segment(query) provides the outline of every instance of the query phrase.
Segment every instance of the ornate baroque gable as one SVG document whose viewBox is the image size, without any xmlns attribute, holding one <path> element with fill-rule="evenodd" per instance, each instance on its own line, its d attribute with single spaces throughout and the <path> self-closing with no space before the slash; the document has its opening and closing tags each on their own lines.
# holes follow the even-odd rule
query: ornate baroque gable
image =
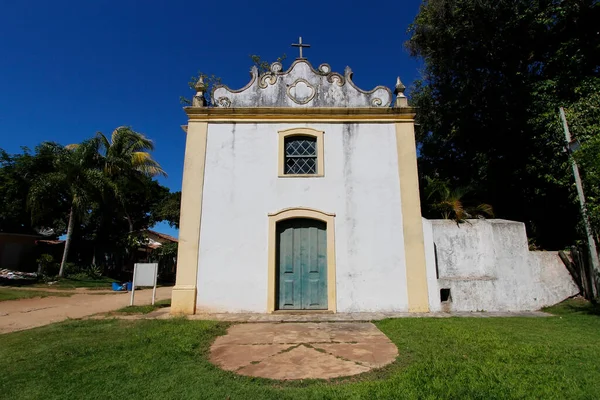
<svg viewBox="0 0 600 400">
<path fill-rule="evenodd" d="M 344 75 L 333 72 L 328 64 L 321 64 L 316 71 L 306 59 L 297 59 L 287 71 L 282 71 L 282 64 L 278 62 L 272 64 L 269 72 L 259 75 L 257 67 L 251 68 L 251 80 L 243 89 L 233 90 L 223 85 L 216 86 L 212 93 L 213 106 L 222 108 L 269 107 L 342 107 L 347 108 L 388 107 L 392 104 L 393 98 L 391 90 L 386 87 L 378 86 L 369 91 L 360 90 L 352 81 L 352 70 L 347 66 Z"/>
</svg>

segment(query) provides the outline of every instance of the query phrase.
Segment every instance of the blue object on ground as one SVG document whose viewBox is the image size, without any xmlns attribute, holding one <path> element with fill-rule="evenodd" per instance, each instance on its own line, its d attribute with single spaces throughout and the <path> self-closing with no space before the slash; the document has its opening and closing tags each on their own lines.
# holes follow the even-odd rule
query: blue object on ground
<svg viewBox="0 0 600 400">
<path fill-rule="evenodd" d="M 131 291 L 132 289 L 132 282 L 127 282 L 126 285 L 126 289 L 127 291 Z"/>
<path fill-rule="evenodd" d="M 119 284 L 120 283 L 113 282 L 112 285 L 112 290 L 115 291 L 122 291 L 124 290 L 123 285 Z"/>
</svg>

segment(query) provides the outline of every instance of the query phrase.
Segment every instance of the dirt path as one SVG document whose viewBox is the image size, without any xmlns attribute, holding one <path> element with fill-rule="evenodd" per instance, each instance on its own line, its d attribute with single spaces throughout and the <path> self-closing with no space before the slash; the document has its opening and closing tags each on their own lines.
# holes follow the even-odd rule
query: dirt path
<svg viewBox="0 0 600 400">
<path fill-rule="evenodd" d="M 62 321 L 68 318 L 80 318 L 94 314 L 112 311 L 129 305 L 130 293 L 121 293 L 117 292 L 94 294 L 98 291 L 77 291 L 71 297 L 54 297 L 23 299 L 0 302 L 0 334 L 32 328 Z M 151 304 L 152 290 L 146 289 L 135 292 L 135 305 Z M 159 287 L 156 292 L 156 300 L 167 299 L 171 297 L 171 287 Z"/>
</svg>

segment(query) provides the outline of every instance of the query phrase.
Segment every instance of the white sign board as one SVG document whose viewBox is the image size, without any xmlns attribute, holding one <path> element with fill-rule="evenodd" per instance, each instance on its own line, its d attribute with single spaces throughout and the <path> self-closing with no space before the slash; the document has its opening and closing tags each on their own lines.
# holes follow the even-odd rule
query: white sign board
<svg viewBox="0 0 600 400">
<path fill-rule="evenodd" d="M 134 268 L 130 306 L 132 306 L 134 302 L 134 295 L 136 286 L 153 286 L 152 305 L 154 305 L 155 301 L 156 286 L 157 278 L 158 267 L 158 263 L 135 263 Z"/>
</svg>

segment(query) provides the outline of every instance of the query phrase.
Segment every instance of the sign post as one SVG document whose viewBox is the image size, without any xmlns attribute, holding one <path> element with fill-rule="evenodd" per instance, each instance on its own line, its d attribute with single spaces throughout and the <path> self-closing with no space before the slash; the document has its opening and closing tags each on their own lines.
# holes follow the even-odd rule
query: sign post
<svg viewBox="0 0 600 400">
<path fill-rule="evenodd" d="M 158 267 L 158 263 L 136 263 L 134 267 L 131 297 L 130 302 L 130 306 L 133 306 L 134 302 L 134 297 L 136 285 L 139 286 L 153 286 L 152 301 L 152 305 L 156 304 L 155 303 L 155 299 Z"/>
</svg>

